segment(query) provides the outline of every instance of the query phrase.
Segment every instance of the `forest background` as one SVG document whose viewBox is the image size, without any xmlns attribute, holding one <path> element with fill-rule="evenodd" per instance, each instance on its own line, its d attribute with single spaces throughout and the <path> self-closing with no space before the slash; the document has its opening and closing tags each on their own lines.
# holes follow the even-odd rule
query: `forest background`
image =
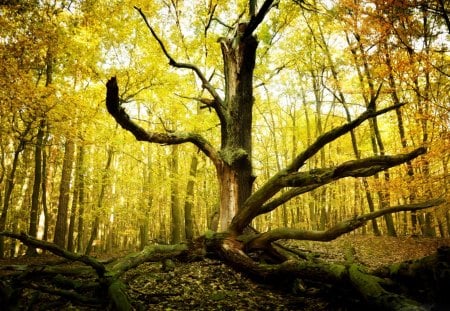
<svg viewBox="0 0 450 311">
<path fill-rule="evenodd" d="M 176 243 L 203 234 L 208 228 L 216 231 L 219 202 L 219 186 L 212 163 L 192 145 L 163 146 L 142 143 L 120 128 L 105 108 L 105 83 L 112 75 L 118 78 L 122 105 L 133 119 L 146 129 L 162 132 L 183 131 L 200 133 L 212 143 L 219 144 L 218 120 L 204 101 L 202 83 L 193 72 L 172 67 L 133 6 L 141 7 L 174 58 L 198 65 L 212 85 L 219 85 L 223 77 L 218 40 L 232 32 L 240 16 L 246 9 L 244 1 L 1 1 L 0 10 L 0 231 L 24 232 L 76 252 L 84 253 L 141 248 L 151 242 Z M 337 1 L 281 1 L 256 32 L 259 42 L 254 81 L 253 162 L 256 188 L 287 164 L 320 135 L 357 117 L 377 93 L 379 108 L 404 103 L 402 107 L 360 126 L 355 132 L 330 143 L 307 163 L 307 169 L 324 168 L 353 159 L 377 155 L 404 153 L 422 146 L 428 149 L 426 155 L 368 178 L 343 179 L 295 198 L 269 213 L 260 216 L 251 223 L 259 232 L 278 227 L 322 230 L 346 219 L 389 206 L 448 196 L 450 133 L 449 104 L 450 70 L 448 5 L 441 1 Z M 402 212 L 372 221 L 356 232 L 365 234 L 450 236 L 450 207 L 445 204 L 422 212 Z M 20 242 L 0 237 L 0 257 L 17 256 L 29 251 Z"/>
</svg>

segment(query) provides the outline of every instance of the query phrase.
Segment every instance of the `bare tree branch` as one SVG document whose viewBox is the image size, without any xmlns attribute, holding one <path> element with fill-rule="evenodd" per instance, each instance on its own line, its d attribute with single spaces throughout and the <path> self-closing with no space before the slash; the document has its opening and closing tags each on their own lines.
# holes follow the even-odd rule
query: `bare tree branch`
<svg viewBox="0 0 450 311">
<path fill-rule="evenodd" d="M 302 152 L 285 168 L 279 171 L 249 197 L 244 204 L 242 208 L 234 218 L 230 227 L 232 231 L 238 232 L 247 226 L 253 218 L 259 214 L 264 203 L 270 199 L 281 190 L 285 185 L 280 180 L 293 173 L 297 172 L 300 167 L 304 165 L 305 161 L 312 157 L 322 148 L 327 144 L 344 135 L 352 130 L 368 119 L 372 118 L 403 106 L 405 104 L 400 104 L 387 107 L 378 111 L 373 111 L 372 109 L 368 109 L 357 118 L 341 126 L 331 130 L 318 137 L 315 142 Z M 315 187 L 304 184 L 310 189 Z"/>
<path fill-rule="evenodd" d="M 388 156 L 376 156 L 363 159 L 347 161 L 335 167 L 330 168 L 316 169 L 306 172 L 298 172 L 290 174 L 284 177 L 280 178 L 280 184 L 286 187 L 296 187 L 282 194 L 277 198 L 263 205 L 260 210 L 260 215 L 271 211 L 298 195 L 311 191 L 319 187 L 341 178 L 348 177 L 364 177 L 371 176 L 383 170 L 405 163 L 426 152 L 426 148 L 419 148 L 407 154 Z"/>
<path fill-rule="evenodd" d="M 219 165 L 220 160 L 217 152 L 211 144 L 199 134 L 195 133 L 160 133 L 147 131 L 130 119 L 124 108 L 120 106 L 118 92 L 119 90 L 116 78 L 112 77 L 106 84 L 107 88 L 106 103 L 109 112 L 120 126 L 133 134 L 138 141 L 144 141 L 166 145 L 180 144 L 190 142 L 197 146 L 206 156 L 210 158 L 215 166 Z"/>
<path fill-rule="evenodd" d="M 10 237 L 16 239 L 20 241 L 26 245 L 47 250 L 58 256 L 72 260 L 81 262 L 95 269 L 97 273 L 101 278 L 106 271 L 105 266 L 96 259 L 87 255 L 83 255 L 77 254 L 67 251 L 55 244 L 45 241 L 39 240 L 35 238 L 24 233 L 19 234 L 7 232 L 0 232 L 0 236 Z"/>
<path fill-rule="evenodd" d="M 200 97 L 190 97 L 177 94 L 179 97 L 187 99 L 195 100 L 203 104 L 203 106 L 200 106 L 200 109 L 208 108 L 209 110 L 214 109 L 219 119 L 222 124 L 226 124 L 227 121 L 223 107 L 220 103 L 213 99 L 206 98 Z M 210 81 L 213 77 L 215 72 L 213 72 L 209 78 L 208 81 Z"/>
<path fill-rule="evenodd" d="M 207 35 L 208 29 L 210 28 L 211 24 L 214 19 L 214 14 L 217 7 L 217 3 L 212 6 L 212 7 L 210 6 L 208 10 L 209 12 L 208 20 L 206 24 L 203 25 L 205 25 L 204 34 L 205 38 Z M 210 4 L 211 6 L 211 3 Z"/>
<path fill-rule="evenodd" d="M 287 187 L 296 187 L 287 191 L 278 197 L 263 205 L 260 210 L 260 214 L 264 214 L 272 211 L 279 206 L 287 202 L 298 195 L 311 191 L 319 187 L 341 178 L 348 177 L 364 177 L 371 176 L 378 172 L 400 164 L 405 163 L 418 156 L 426 152 L 425 148 L 418 148 L 410 153 L 402 155 L 388 156 L 377 156 L 364 159 L 349 161 L 335 167 L 321 169 L 317 169 L 306 172 L 294 173 L 282 178 L 281 182 Z"/>
<path fill-rule="evenodd" d="M 441 198 L 419 203 L 401 205 L 383 209 L 377 211 L 362 215 L 343 221 L 324 231 L 312 231 L 284 228 L 275 229 L 258 235 L 247 243 L 247 249 L 256 249 L 265 247 L 270 243 L 282 239 L 308 240 L 315 241 L 331 241 L 346 233 L 350 232 L 364 225 L 367 221 L 389 214 L 405 211 L 416 211 L 440 205 L 446 201 Z"/>
<path fill-rule="evenodd" d="M 269 0 L 265 0 L 257 14 L 252 16 L 249 23 L 248 24 L 243 35 L 243 38 L 247 37 L 252 35 L 252 34 L 264 19 L 265 17 L 268 13 L 279 1 Z"/>
<path fill-rule="evenodd" d="M 362 159 L 347 161 L 335 167 L 327 168 L 314 169 L 307 172 L 299 172 L 291 173 L 279 179 L 279 185 L 286 187 L 299 187 L 308 186 L 314 184 L 319 184 L 323 185 L 332 181 L 346 177 L 366 177 L 371 176 L 381 171 L 401 164 L 411 160 L 422 154 L 426 153 L 426 148 L 422 147 L 416 149 L 410 153 L 391 156 L 375 156 Z"/>
<path fill-rule="evenodd" d="M 337 127 L 325 133 L 318 137 L 314 143 L 301 153 L 287 166 L 286 170 L 290 172 L 298 171 L 297 170 L 304 165 L 305 161 L 313 156 L 323 147 L 327 144 L 333 141 L 349 132 L 357 127 L 365 121 L 369 119 L 388 112 L 392 110 L 397 109 L 403 106 L 405 104 L 399 104 L 397 105 L 393 105 L 383 109 L 376 111 L 369 109 L 364 112 L 357 118 L 339 127 Z"/>
<path fill-rule="evenodd" d="M 371 176 L 381 171 L 401 164 L 411 160 L 426 152 L 426 148 L 419 148 L 409 153 L 391 156 L 376 156 L 363 159 L 348 161 L 341 164 L 335 167 L 329 168 L 314 169 L 307 172 L 290 172 L 286 170 L 282 170 L 275 175 L 260 188 L 251 195 L 245 203 L 243 207 L 233 220 L 231 228 L 237 232 L 239 232 L 251 222 L 253 218 L 261 214 L 269 212 L 295 196 L 304 193 L 331 182 L 346 177 L 364 177 Z M 264 204 L 284 187 L 298 187 L 298 190 L 289 191 L 278 198 L 264 205 Z"/>
<path fill-rule="evenodd" d="M 301 187 L 298 187 L 292 188 L 283 193 L 279 196 L 273 199 L 260 207 L 260 214 L 264 214 L 269 212 L 273 210 L 297 196 L 301 195 L 301 194 L 309 192 L 321 186 L 323 186 L 319 184 L 314 184 L 305 186 Z"/>
<path fill-rule="evenodd" d="M 198 67 L 192 64 L 184 63 L 179 63 L 170 55 L 161 39 L 158 36 L 154 30 L 149 23 L 146 16 L 140 8 L 133 6 L 140 14 L 151 33 L 160 46 L 161 49 L 165 55 L 169 60 L 169 64 L 174 67 L 178 68 L 182 68 L 189 69 L 195 72 L 195 73 L 202 82 L 204 88 L 208 90 L 208 91 L 213 97 L 217 102 L 223 105 L 223 99 L 219 95 L 215 89 L 209 82 L 203 74 Z"/>
</svg>

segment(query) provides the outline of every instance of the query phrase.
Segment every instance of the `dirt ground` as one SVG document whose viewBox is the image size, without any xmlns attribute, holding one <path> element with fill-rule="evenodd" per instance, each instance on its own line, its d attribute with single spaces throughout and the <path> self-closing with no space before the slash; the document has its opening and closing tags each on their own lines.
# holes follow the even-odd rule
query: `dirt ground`
<svg viewBox="0 0 450 311">
<path fill-rule="evenodd" d="M 186 263 L 177 262 L 169 269 L 164 269 L 161 263 L 146 263 L 126 273 L 124 279 L 128 285 L 127 291 L 137 310 L 307 310 L 358 310 L 358 305 L 347 305 L 341 297 L 331 292 L 318 291 L 313 287 L 304 288 L 300 293 L 284 288 L 254 282 L 241 273 L 235 271 L 218 260 L 206 259 L 198 262 Z M 350 246 L 355 249 L 357 260 L 371 269 L 396 262 L 422 257 L 432 253 L 440 246 L 445 245 L 450 246 L 450 239 L 433 239 L 402 237 L 396 238 L 348 235 L 331 242 L 286 242 L 290 246 L 306 252 L 311 251 L 320 254 L 320 258 L 330 261 L 343 261 L 344 250 Z M 23 309 L 34 310 L 95 310 L 99 308 L 78 305 L 45 294 L 38 297 L 30 290 L 23 295 L 27 301 L 20 302 Z M 8 274 L 8 265 L 34 264 L 47 263 L 50 259 L 54 262 L 60 259 L 47 256 L 40 256 L 36 258 L 18 258 L 0 261 L 0 280 Z M 33 306 L 28 304 L 34 300 Z"/>
</svg>

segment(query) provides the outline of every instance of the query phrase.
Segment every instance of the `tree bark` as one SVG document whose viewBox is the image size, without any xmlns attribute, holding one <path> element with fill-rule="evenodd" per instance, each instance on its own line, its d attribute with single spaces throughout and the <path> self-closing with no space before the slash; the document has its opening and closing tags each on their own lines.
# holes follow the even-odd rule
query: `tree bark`
<svg viewBox="0 0 450 311">
<path fill-rule="evenodd" d="M 198 158 L 196 154 L 193 154 L 191 160 L 189 175 L 186 192 L 186 196 L 184 208 L 185 233 L 186 240 L 191 241 L 194 236 L 194 222 L 193 217 L 194 197 L 195 193 L 194 189 L 195 183 L 195 179 L 197 174 Z"/>
<path fill-rule="evenodd" d="M 70 188 L 73 166 L 73 160 L 75 152 L 75 145 L 73 141 L 69 138 L 67 138 L 64 147 L 65 152 L 64 153 L 63 165 L 62 169 L 60 186 L 59 191 L 60 191 L 59 195 L 58 206 L 57 218 L 55 227 L 54 240 L 53 238 L 54 243 L 61 247 L 66 247 L 67 228 L 69 200 L 70 198 Z"/>
<path fill-rule="evenodd" d="M 180 243 L 183 239 L 182 235 L 183 231 L 183 226 L 181 206 L 179 201 L 178 168 L 178 149 L 176 145 L 172 147 L 172 152 L 171 156 L 169 160 L 170 180 L 170 196 L 171 218 L 171 238 L 170 240 L 172 244 L 176 244 Z"/>
<path fill-rule="evenodd" d="M 77 215 L 78 213 L 78 219 L 79 221 L 83 216 L 83 206 L 82 208 L 84 193 L 84 183 L 83 179 L 84 171 L 84 150 L 83 146 L 79 146 L 78 148 L 76 165 L 75 174 L 75 185 L 73 195 L 72 206 L 70 216 L 68 235 L 68 242 L 67 249 L 70 251 L 74 251 L 76 245 L 75 232 L 76 223 Z M 78 235 L 82 234 L 78 230 Z"/>
<path fill-rule="evenodd" d="M 251 193 L 253 180 L 251 159 L 252 155 L 251 140 L 253 97 L 253 72 L 255 65 L 256 51 L 258 43 L 255 37 L 251 35 L 245 36 L 248 25 L 242 22 L 237 28 L 233 38 L 224 38 L 220 40 L 224 64 L 225 84 L 224 117 L 221 123 L 221 148 L 220 153 L 222 164 L 218 171 L 220 191 L 219 231 L 227 230 L 233 218 Z"/>
<path fill-rule="evenodd" d="M 366 222 L 379 217 L 396 212 L 407 211 L 416 211 L 439 205 L 445 202 L 443 199 L 438 199 L 416 204 L 410 204 L 387 208 L 366 214 L 361 215 L 341 222 L 326 230 L 320 231 L 311 231 L 287 228 L 282 228 L 276 229 L 260 234 L 255 235 L 255 237 L 248 241 L 245 245 L 247 249 L 263 249 L 268 248 L 269 244 L 278 240 L 283 239 L 311 240 L 318 241 L 331 241 L 344 234 L 352 231 L 366 224 Z"/>
<path fill-rule="evenodd" d="M 15 183 L 14 181 L 19 159 L 20 153 L 24 150 L 25 146 L 25 139 L 20 139 L 17 147 L 14 153 L 13 162 L 12 160 L 11 170 L 7 177 L 3 204 L 2 213 L 0 217 L 0 232 L 4 231 L 6 227 L 7 217 L 9 210 L 11 197 Z M 0 258 L 4 258 L 4 240 L 2 236 L 0 236 Z"/>
<path fill-rule="evenodd" d="M 28 234 L 33 237 L 37 237 L 38 221 L 39 200 L 41 191 L 42 175 L 42 162 L 43 142 L 44 134 L 45 120 L 41 120 L 38 128 L 38 132 L 36 138 L 36 143 L 34 157 L 35 163 L 34 180 L 32 196 L 30 215 L 30 220 Z M 37 254 L 36 249 L 32 248 L 28 248 L 26 254 L 30 256 Z"/>
<path fill-rule="evenodd" d="M 79 191 L 77 200 L 78 200 L 79 207 L 78 218 L 77 234 L 76 248 L 77 252 L 82 252 L 83 250 L 84 225 L 84 218 L 85 196 L 84 192 L 85 190 L 84 174 L 84 170 L 79 177 Z M 80 163 L 84 163 L 85 151 L 84 146 L 80 145 L 78 150 L 78 154 Z M 83 167 L 83 165 L 80 166 Z"/>
</svg>

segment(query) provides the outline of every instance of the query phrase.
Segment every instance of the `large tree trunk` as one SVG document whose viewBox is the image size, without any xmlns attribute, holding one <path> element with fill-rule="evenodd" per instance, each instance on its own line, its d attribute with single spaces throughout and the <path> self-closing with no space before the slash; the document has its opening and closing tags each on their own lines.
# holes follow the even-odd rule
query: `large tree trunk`
<svg viewBox="0 0 450 311">
<path fill-rule="evenodd" d="M 251 195 L 253 180 L 251 158 L 252 154 L 251 141 L 253 95 L 253 72 L 255 64 L 256 50 L 258 44 L 256 39 L 251 35 L 244 36 L 247 24 L 241 22 L 232 38 L 225 38 L 220 41 L 224 63 L 225 83 L 225 114 L 221 123 L 222 138 L 220 155 L 223 162 L 218 171 L 220 190 L 220 203 L 219 232 L 227 229 L 232 219 L 244 202 Z"/>
</svg>

